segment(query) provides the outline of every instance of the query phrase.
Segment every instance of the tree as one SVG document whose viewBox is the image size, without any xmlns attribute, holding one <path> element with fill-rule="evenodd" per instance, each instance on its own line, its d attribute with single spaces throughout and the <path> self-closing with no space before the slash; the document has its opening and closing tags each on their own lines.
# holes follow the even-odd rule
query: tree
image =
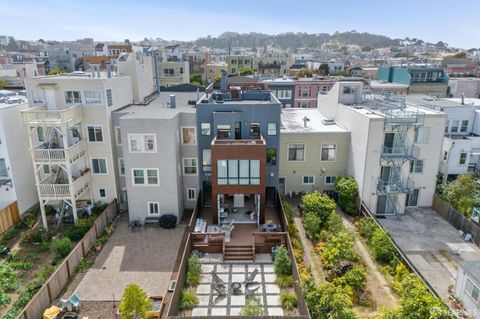
<svg viewBox="0 0 480 319">
<path fill-rule="evenodd" d="M 466 58 L 466 52 L 464 51 L 460 51 L 462 52 L 459 52 L 453 55 L 453 58 Z"/>
<path fill-rule="evenodd" d="M 329 237 L 322 247 L 321 245 L 320 252 L 321 252 L 320 259 L 322 263 L 326 269 L 332 269 L 339 266 L 342 261 L 354 261 L 358 259 L 358 257 L 355 251 L 354 236 L 346 231 L 342 230 L 334 236 Z"/>
<path fill-rule="evenodd" d="M 330 72 L 329 65 L 326 63 L 322 63 L 319 67 L 319 72 L 320 74 L 325 76 L 329 75 L 329 70 Z"/>
<path fill-rule="evenodd" d="M 304 195 L 302 198 L 301 208 L 304 215 L 304 224 L 305 230 L 308 236 L 313 240 L 317 240 L 320 234 L 321 230 L 325 228 L 326 225 L 329 220 L 332 213 L 335 213 L 336 206 L 334 201 L 329 197 L 325 194 L 322 195 L 318 192 L 313 192 L 315 193 Z"/>
<path fill-rule="evenodd" d="M 312 70 L 305 68 L 303 68 L 297 72 L 296 73 L 295 75 L 300 78 L 303 77 L 312 77 L 313 75 L 313 74 Z"/>
<path fill-rule="evenodd" d="M 0 89 L 3 89 L 7 84 L 8 83 L 4 80 L 0 80 Z"/>
<path fill-rule="evenodd" d="M 476 187 L 475 182 L 471 176 L 467 174 L 462 174 L 457 176 L 456 180 L 447 185 L 444 189 L 443 195 L 447 202 L 448 202 L 456 209 L 467 217 L 471 215 L 473 206 L 473 202 L 472 198 L 476 196 Z"/>
<path fill-rule="evenodd" d="M 335 189 L 338 193 L 338 202 L 341 208 L 346 212 L 351 215 L 355 214 L 356 210 L 356 201 L 358 193 L 358 186 L 354 178 L 348 177 L 337 177 L 337 178 L 334 184 Z"/>
<path fill-rule="evenodd" d="M 291 275 L 292 273 L 292 263 L 291 259 L 288 254 L 288 252 L 286 248 L 282 246 L 279 246 L 275 255 L 274 267 L 276 275 Z"/>
<path fill-rule="evenodd" d="M 203 86 L 202 74 L 193 74 L 190 78 L 190 83 L 193 85 L 199 86 Z"/>
<path fill-rule="evenodd" d="M 340 286 L 336 286 L 332 283 L 328 282 L 320 286 L 307 289 L 305 296 L 306 302 L 312 318 L 350 319 L 358 317 L 351 311 L 352 301 L 347 289 Z"/>
<path fill-rule="evenodd" d="M 363 52 L 370 52 L 374 49 L 370 46 L 368 45 L 366 45 L 362 47 L 361 50 Z"/>
<path fill-rule="evenodd" d="M 371 238 L 371 246 L 373 253 L 375 259 L 380 262 L 388 263 L 394 258 L 396 254 L 396 250 L 386 232 L 379 228 L 376 228 L 372 237 Z"/>
<path fill-rule="evenodd" d="M 57 67 L 54 68 L 48 72 L 48 75 L 55 75 L 60 74 L 65 72 L 61 69 Z"/>
<path fill-rule="evenodd" d="M 253 73 L 252 69 L 248 67 L 240 67 L 239 70 L 238 69 L 240 75 L 244 76 L 248 75 L 252 75 Z"/>
<path fill-rule="evenodd" d="M 147 318 L 146 313 L 152 309 L 153 305 L 147 294 L 141 287 L 136 284 L 129 284 L 125 289 L 123 294 L 119 308 L 121 315 L 121 319 L 143 319 Z"/>
</svg>

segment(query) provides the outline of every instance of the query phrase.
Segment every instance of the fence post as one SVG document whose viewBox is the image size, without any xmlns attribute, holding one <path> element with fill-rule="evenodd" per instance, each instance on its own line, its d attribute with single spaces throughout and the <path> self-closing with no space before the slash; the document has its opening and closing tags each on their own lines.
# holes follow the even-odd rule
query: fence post
<svg viewBox="0 0 480 319">
<path fill-rule="evenodd" d="M 81 241 L 82 253 L 82 258 L 86 256 L 85 252 L 84 239 L 83 237 Z"/>
</svg>

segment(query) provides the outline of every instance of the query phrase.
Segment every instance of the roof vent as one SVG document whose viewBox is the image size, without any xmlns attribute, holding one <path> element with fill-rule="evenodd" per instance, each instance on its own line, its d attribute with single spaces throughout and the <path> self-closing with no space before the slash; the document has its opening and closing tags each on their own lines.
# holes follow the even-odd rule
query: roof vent
<svg viewBox="0 0 480 319">
<path fill-rule="evenodd" d="M 176 96 L 177 95 L 174 94 L 170 95 L 170 108 L 176 108 Z"/>
<path fill-rule="evenodd" d="M 322 122 L 324 125 L 334 125 L 336 124 L 334 120 L 332 119 L 323 119 Z"/>
<path fill-rule="evenodd" d="M 356 109 L 361 109 L 364 107 L 360 105 L 353 105 L 353 108 Z"/>
</svg>

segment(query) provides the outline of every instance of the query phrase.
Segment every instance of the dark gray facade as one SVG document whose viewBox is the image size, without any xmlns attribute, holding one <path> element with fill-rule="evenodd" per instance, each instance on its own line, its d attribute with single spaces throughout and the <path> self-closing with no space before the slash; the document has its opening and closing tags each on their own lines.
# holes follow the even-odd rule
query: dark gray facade
<svg viewBox="0 0 480 319">
<path fill-rule="evenodd" d="M 289 108 L 294 107 L 295 87 L 295 81 L 291 79 L 287 78 L 280 78 L 278 79 L 266 80 L 262 81 L 267 84 L 269 89 L 272 93 L 279 101 L 282 105 L 283 108 Z"/>
</svg>

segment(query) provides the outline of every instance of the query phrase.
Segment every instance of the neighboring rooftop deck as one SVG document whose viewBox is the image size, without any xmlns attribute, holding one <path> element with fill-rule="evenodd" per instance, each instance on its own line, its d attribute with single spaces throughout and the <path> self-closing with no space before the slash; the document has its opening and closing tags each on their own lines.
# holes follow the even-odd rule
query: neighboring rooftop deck
<svg viewBox="0 0 480 319">
<path fill-rule="evenodd" d="M 333 121 L 328 120 L 318 109 L 297 109 L 294 108 L 290 109 L 282 109 L 281 118 L 281 133 L 304 133 L 327 132 L 331 133 L 335 132 L 340 133 L 348 133 L 349 131 Z"/>
<path fill-rule="evenodd" d="M 263 136 L 260 135 L 260 137 L 255 139 L 218 139 L 217 135 L 212 141 L 212 145 L 227 145 L 231 146 L 240 145 L 266 145 L 266 143 L 263 137 Z"/>
</svg>

